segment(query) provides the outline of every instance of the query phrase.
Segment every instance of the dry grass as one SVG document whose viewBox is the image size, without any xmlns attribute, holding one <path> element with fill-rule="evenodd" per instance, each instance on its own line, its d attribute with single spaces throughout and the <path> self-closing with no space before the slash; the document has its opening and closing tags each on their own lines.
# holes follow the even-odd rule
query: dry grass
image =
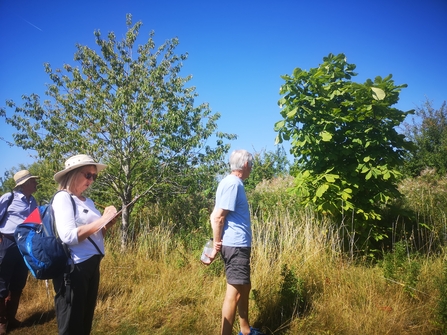
<svg viewBox="0 0 447 335">
<path fill-rule="evenodd" d="M 250 314 L 252 322 L 263 329 L 267 334 L 335 334 L 339 335 L 412 334 L 441 334 L 435 314 L 438 292 L 435 279 L 441 274 L 442 259 L 423 260 L 417 286 L 408 291 L 401 285 L 385 279 L 381 268 L 377 265 L 355 263 L 344 258 L 340 250 L 340 240 L 329 222 L 320 221 L 309 212 L 302 212 L 298 214 L 278 213 L 265 221 L 255 218 L 253 223 L 254 239 L 252 272 L 253 288 L 250 303 Z M 159 228 L 142 234 L 135 247 L 126 252 L 119 251 L 119 242 L 109 238 L 107 245 L 107 254 L 102 263 L 102 277 L 95 317 L 93 334 L 165 334 L 219 334 L 220 314 L 226 284 L 221 260 L 217 261 L 207 268 L 199 262 L 200 250 L 191 251 L 167 229 Z M 53 295 L 52 286 L 47 290 L 44 282 L 30 278 L 24 294 L 18 317 L 26 322 L 26 326 L 9 334 L 55 334 L 56 330 L 52 299 Z M 238 334 L 236 323 L 234 333 Z"/>
</svg>

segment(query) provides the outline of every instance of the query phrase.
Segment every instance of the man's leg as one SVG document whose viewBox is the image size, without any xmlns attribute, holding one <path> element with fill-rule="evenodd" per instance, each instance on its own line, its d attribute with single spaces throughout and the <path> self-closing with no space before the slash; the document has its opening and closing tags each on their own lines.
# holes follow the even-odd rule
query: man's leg
<svg viewBox="0 0 447 335">
<path fill-rule="evenodd" d="M 8 328 L 11 329 L 19 327 L 22 323 L 16 319 L 16 315 L 19 305 L 21 295 L 24 288 L 26 284 L 28 276 L 28 269 L 20 252 L 17 246 L 12 249 L 11 247 L 11 256 L 15 258 L 14 270 L 11 279 L 9 289 L 9 295 L 5 300 L 7 317 L 8 321 Z"/>
<path fill-rule="evenodd" d="M 227 289 L 223 306 L 222 311 L 222 329 L 221 331 L 222 335 L 231 335 L 235 318 L 236 312 L 236 308 L 239 314 L 240 327 L 243 334 L 245 335 L 250 333 L 250 326 L 248 316 L 249 294 L 251 288 L 251 284 L 243 285 L 235 285 L 227 284 Z"/>
<path fill-rule="evenodd" d="M 239 291 L 237 289 L 236 285 L 227 284 L 227 288 L 222 310 L 222 320 L 221 335 L 231 335 L 234 322 L 235 318 L 236 311 L 240 295 Z"/>
<path fill-rule="evenodd" d="M 243 335 L 248 335 L 250 332 L 250 327 L 248 314 L 249 308 L 249 295 L 251 288 L 251 284 L 246 284 L 248 285 L 238 285 L 237 287 L 240 295 L 239 298 L 237 307 L 238 311 L 241 331 Z"/>
<path fill-rule="evenodd" d="M 7 320 L 6 307 L 5 300 L 9 293 L 9 288 L 14 267 L 14 257 L 11 257 L 11 251 L 13 247 L 14 242 L 7 238 L 0 236 L 0 334 L 2 335 L 6 334 L 7 326 Z"/>
</svg>

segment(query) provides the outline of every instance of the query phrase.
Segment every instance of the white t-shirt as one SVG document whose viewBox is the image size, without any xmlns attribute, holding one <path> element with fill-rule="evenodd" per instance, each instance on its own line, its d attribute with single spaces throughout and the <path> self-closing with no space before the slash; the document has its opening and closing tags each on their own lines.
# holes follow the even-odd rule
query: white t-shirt
<svg viewBox="0 0 447 335">
<path fill-rule="evenodd" d="M 72 258 L 75 264 L 80 263 L 99 253 L 93 244 L 87 238 L 79 243 L 78 240 L 77 227 L 90 223 L 100 218 L 102 214 L 96 209 L 92 200 L 88 197 L 84 202 L 74 195 L 71 195 L 67 192 L 58 192 L 53 199 L 53 205 L 56 227 L 61 240 L 69 246 Z M 104 243 L 102 231 L 89 235 L 104 255 Z M 73 212 L 73 206 L 70 197 L 72 197 L 76 205 L 76 217 Z"/>
</svg>

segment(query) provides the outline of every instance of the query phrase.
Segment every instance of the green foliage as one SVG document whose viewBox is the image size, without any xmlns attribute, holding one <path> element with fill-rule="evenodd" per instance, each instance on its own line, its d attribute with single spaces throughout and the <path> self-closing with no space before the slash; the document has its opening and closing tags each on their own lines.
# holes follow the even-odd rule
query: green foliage
<svg viewBox="0 0 447 335">
<path fill-rule="evenodd" d="M 163 195 L 167 199 L 168 194 L 194 192 L 198 190 L 210 190 L 210 179 L 224 168 L 223 159 L 230 146 L 223 141 L 234 139 L 234 135 L 217 131 L 218 113 L 213 114 L 207 103 L 196 105 L 194 100 L 198 95 L 193 87 L 186 86 L 191 76 L 183 77 L 179 76 L 183 61 L 187 60 L 187 54 L 177 55 L 175 49 L 179 42 L 175 37 L 156 48 L 152 32 L 144 45 L 136 45 L 142 22 L 132 25 L 131 15 L 127 15 L 127 32 L 122 41 L 117 41 L 114 33 L 110 32 L 104 40 L 99 30 L 95 32 L 98 54 L 94 49 L 78 44 L 74 59 L 80 66 L 63 65 L 63 69 L 53 69 L 49 64 L 45 64 L 45 69 L 51 80 L 46 93 L 49 98 L 42 103 L 36 93 L 23 97 L 23 106 L 19 107 L 12 101 L 7 101 L 7 106 L 15 112 L 8 117 L 5 110 L 0 111 L 6 122 L 17 129 L 14 138 L 16 145 L 23 148 L 36 150 L 39 157 L 61 167 L 65 157 L 84 152 L 109 166 L 96 182 L 95 198 L 102 202 L 126 205 L 137 195 L 149 190 L 148 197 L 154 201 Z M 125 243 L 130 212 L 125 209 L 122 216 L 123 238 Z M 214 148 L 206 144 L 211 136 L 217 139 Z"/>
<path fill-rule="evenodd" d="M 416 257 L 411 257 L 410 253 L 407 249 L 407 244 L 403 241 L 398 241 L 394 246 L 393 252 L 385 252 L 383 259 L 382 266 L 385 279 L 389 280 L 394 283 L 402 285 L 407 293 L 413 296 L 415 292 L 414 290 L 417 284 L 421 266 Z"/>
<path fill-rule="evenodd" d="M 189 194 L 178 194 L 170 201 L 166 198 L 159 199 L 156 203 L 146 203 L 144 210 L 146 216 L 150 221 L 155 223 L 160 222 L 169 222 L 174 232 L 181 235 L 188 234 L 193 231 L 197 232 L 198 230 L 203 231 L 203 236 L 208 238 L 212 237 L 212 233 L 209 218 L 211 211 L 212 211 L 213 201 L 204 197 L 203 193 Z"/>
<path fill-rule="evenodd" d="M 283 310 L 281 314 L 287 317 L 287 316 L 291 318 L 299 315 L 299 311 L 303 310 L 304 298 L 304 284 L 303 280 L 298 277 L 296 269 L 283 266 L 282 273 L 281 271 L 282 282 L 280 290 L 280 304 Z"/>
<path fill-rule="evenodd" d="M 293 177 L 289 176 L 281 176 L 268 180 L 264 180 L 255 186 L 256 188 L 248 192 L 248 199 L 253 214 L 256 218 L 261 216 L 265 220 L 272 219 L 281 220 L 277 217 L 278 213 L 285 213 L 294 214 L 301 210 L 303 206 L 300 203 L 294 194 L 289 191 L 293 185 Z"/>
<path fill-rule="evenodd" d="M 275 298 L 272 302 L 270 297 L 264 297 L 258 290 L 254 289 L 251 292 L 252 297 L 256 306 L 258 307 L 260 315 L 258 317 L 260 323 L 269 324 L 271 327 L 278 328 L 296 318 L 305 310 L 306 306 L 304 281 L 298 277 L 298 271 L 292 266 L 282 265 L 280 276 L 278 279 L 279 285 L 278 291 L 275 294 Z"/>
<path fill-rule="evenodd" d="M 297 158 L 292 173 L 296 178 L 295 192 L 306 205 L 314 204 L 317 210 L 328 214 L 355 213 L 366 219 L 380 219 L 380 208 L 392 198 L 400 196 L 395 185 L 401 176 L 398 167 L 402 164 L 403 156 L 410 147 L 410 143 L 404 139 L 404 135 L 398 134 L 395 129 L 411 111 L 406 112 L 390 107 L 398 102 L 399 91 L 407 85 L 396 86 L 391 75 L 384 78 L 377 76 L 373 81 L 368 79 L 364 84 L 354 83 L 351 78 L 356 76 L 354 64 L 348 64 L 343 53 L 336 56 L 329 54 L 318 67 L 305 71 L 297 67 L 291 75 L 282 76 L 285 82 L 281 87 L 279 104 L 282 108 L 281 114 L 284 119 L 276 123 L 277 143 L 290 140 L 292 145 L 291 153 Z"/>
<path fill-rule="evenodd" d="M 25 169 L 27 169 L 23 166 L 22 166 L 17 169 L 18 170 L 12 169 L 10 170 L 5 172 L 3 177 L 0 177 L 0 194 L 3 194 L 12 191 L 15 185 L 14 179 L 13 178 L 14 174 L 20 170 Z"/>
<path fill-rule="evenodd" d="M 447 171 L 447 104 L 445 101 L 439 109 L 434 108 L 431 101 L 427 100 L 422 106 L 416 109 L 416 118 L 413 118 L 412 123 L 405 123 L 405 134 L 415 145 L 414 150 L 408 153 L 403 170 L 407 174 L 411 176 L 418 176 L 424 170 L 428 168 L 435 169 L 439 175 L 445 175 Z"/>
<path fill-rule="evenodd" d="M 263 151 L 254 153 L 254 166 L 251 172 L 249 177 L 244 181 L 244 185 L 247 192 L 254 189 L 259 183 L 265 180 L 270 180 L 276 177 L 288 174 L 289 162 L 285 151 L 282 146 L 278 146 L 274 152 L 267 152 Z"/>
<path fill-rule="evenodd" d="M 439 252 L 446 244 L 447 200 L 447 195 L 445 191 L 447 187 L 447 177 L 437 175 L 434 169 L 428 169 L 421 172 L 420 176 L 413 178 L 405 178 L 399 185 L 399 190 L 404 196 L 401 200 L 401 207 L 406 213 L 407 224 L 405 226 L 405 231 L 395 231 L 396 236 L 412 235 L 412 241 L 418 250 L 424 250 L 427 254 Z"/>
</svg>

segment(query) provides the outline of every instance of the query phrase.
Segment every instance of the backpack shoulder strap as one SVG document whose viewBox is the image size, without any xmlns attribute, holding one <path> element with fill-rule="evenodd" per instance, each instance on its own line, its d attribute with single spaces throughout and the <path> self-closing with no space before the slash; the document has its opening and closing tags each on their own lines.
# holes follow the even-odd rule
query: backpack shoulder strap
<svg viewBox="0 0 447 335">
<path fill-rule="evenodd" d="M 70 277 L 69 279 L 71 273 L 74 269 L 74 265 L 73 261 L 71 257 L 71 253 L 68 245 L 62 242 L 59 236 L 56 225 L 54 213 L 54 209 L 52 208 L 53 200 L 57 193 L 62 192 L 61 189 L 54 194 L 49 203 L 48 209 L 50 210 L 51 220 L 51 229 L 53 234 L 62 245 L 63 248 L 68 260 L 66 268 L 64 272 L 64 283 L 66 287 L 67 292 L 70 292 Z M 66 299 L 67 303 L 70 303 L 70 294 L 66 294 Z M 73 209 L 75 212 L 75 205 L 74 201 L 70 196 L 73 205 Z"/>
<path fill-rule="evenodd" d="M 54 211 L 51 207 L 52 222 L 51 220 L 51 228 L 53 232 L 54 235 L 59 239 L 60 239 L 57 229 L 55 220 L 54 215 Z M 69 194 L 67 191 L 63 190 L 59 190 L 54 194 L 49 203 L 50 204 L 52 208 L 53 201 L 56 195 L 61 192 L 66 192 Z M 74 216 L 75 216 L 76 212 L 76 207 L 75 203 L 73 199 L 70 194 L 70 199 L 72 203 Z M 64 242 L 64 246 L 66 246 L 65 244 Z"/>
<path fill-rule="evenodd" d="M 3 220 L 5 217 L 8 209 L 12 202 L 14 198 L 14 194 L 12 190 L 10 193 L 10 196 L 7 202 L 7 207 L 6 205 L 5 212 L 4 211 L 3 215 L 0 220 L 0 225 L 2 225 L 3 221 Z"/>
<path fill-rule="evenodd" d="M 10 194 L 11 194 L 11 195 L 9 199 L 8 198 L 7 208 L 10 206 L 14 198 L 14 193 L 12 190 Z"/>
</svg>

